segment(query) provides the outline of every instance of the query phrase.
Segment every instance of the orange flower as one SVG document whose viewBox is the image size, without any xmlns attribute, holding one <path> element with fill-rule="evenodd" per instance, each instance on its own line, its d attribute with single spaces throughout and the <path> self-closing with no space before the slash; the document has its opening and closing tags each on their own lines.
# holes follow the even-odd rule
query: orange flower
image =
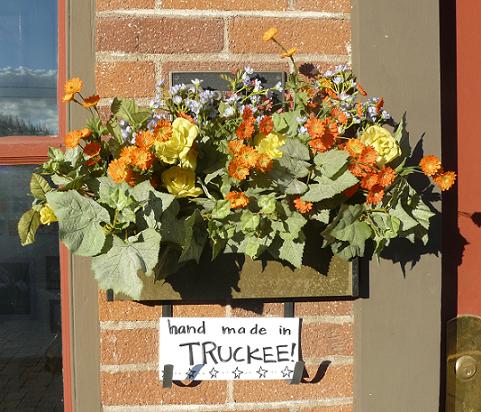
<svg viewBox="0 0 481 412">
<path fill-rule="evenodd" d="M 294 205 L 297 210 L 301 213 L 304 214 L 309 212 L 312 210 L 313 204 L 310 202 L 304 202 L 299 196 L 298 198 L 294 199 Z"/>
<path fill-rule="evenodd" d="M 100 160 L 100 156 L 95 156 L 86 160 L 84 163 L 87 166 L 93 166 L 99 163 L 101 159 Z"/>
<path fill-rule="evenodd" d="M 338 99 L 338 95 L 331 89 L 326 89 L 326 92 L 330 97 L 334 99 Z"/>
<path fill-rule="evenodd" d="M 379 178 L 378 174 L 374 173 L 367 175 L 363 177 L 360 183 L 361 187 L 364 189 L 371 190 L 374 186 L 379 184 Z"/>
<path fill-rule="evenodd" d="M 120 153 L 120 159 L 124 161 L 127 164 L 133 164 L 134 152 L 137 148 L 134 146 L 128 146 L 123 148 L 122 149 Z"/>
<path fill-rule="evenodd" d="M 86 108 L 89 108 L 97 105 L 100 99 L 99 95 L 93 95 L 84 99 L 82 106 Z"/>
<path fill-rule="evenodd" d="M 358 83 L 356 85 L 357 89 L 362 96 L 367 96 L 367 93 L 363 87 Z"/>
<path fill-rule="evenodd" d="M 426 156 L 424 156 L 421 160 L 419 164 L 423 172 L 426 176 L 433 176 L 440 172 L 442 168 L 441 167 L 441 163 L 440 159 L 436 156 L 430 155 Z"/>
<path fill-rule="evenodd" d="M 384 104 L 384 99 L 381 97 L 376 104 L 376 108 L 377 114 L 380 114 L 383 108 Z"/>
<path fill-rule="evenodd" d="M 396 177 L 396 172 L 390 167 L 384 167 L 379 173 L 379 184 L 383 187 L 385 188 L 393 183 Z"/>
<path fill-rule="evenodd" d="M 365 147 L 365 146 L 359 139 L 351 138 L 353 139 L 349 139 L 345 146 L 345 150 L 347 150 L 350 155 L 355 158 L 359 157 L 362 153 Z"/>
<path fill-rule="evenodd" d="M 375 185 L 369 192 L 366 201 L 367 204 L 371 204 L 375 205 L 379 203 L 383 199 L 384 195 L 384 189 L 379 185 Z"/>
<path fill-rule="evenodd" d="M 265 173 L 271 170 L 273 163 L 272 159 L 267 155 L 267 154 L 263 153 L 258 156 L 256 167 L 260 172 Z"/>
<path fill-rule="evenodd" d="M 192 116 L 189 115 L 184 112 L 180 112 L 178 115 L 178 117 L 180 117 L 190 121 L 191 123 L 195 124 L 195 122 Z"/>
<path fill-rule="evenodd" d="M 131 160 L 132 158 L 132 164 L 136 167 L 144 171 L 148 170 L 151 167 L 153 163 L 154 157 L 152 153 L 147 150 L 140 148 L 135 148 L 132 151 Z"/>
<path fill-rule="evenodd" d="M 242 163 L 242 164 L 250 169 L 255 167 L 257 163 L 257 160 L 259 156 L 258 152 L 252 147 L 250 146 L 244 146 L 239 152 L 237 157 L 238 161 Z"/>
<path fill-rule="evenodd" d="M 245 147 L 244 143 L 240 140 L 239 140 L 235 139 L 237 140 L 233 140 L 228 143 L 228 149 L 229 153 L 233 155 L 237 155 L 243 147 Z"/>
<path fill-rule="evenodd" d="M 81 138 L 84 139 L 85 139 L 91 136 L 92 135 L 92 131 L 88 128 L 83 128 L 80 130 Z"/>
<path fill-rule="evenodd" d="M 433 179 L 435 183 L 440 189 L 441 191 L 445 191 L 451 188 L 455 182 L 456 178 L 456 173 L 452 171 L 446 171 L 448 172 L 443 172 L 436 175 Z"/>
<path fill-rule="evenodd" d="M 293 56 L 297 51 L 297 49 L 295 48 L 291 48 L 289 49 L 279 55 L 283 58 L 289 58 Z"/>
<path fill-rule="evenodd" d="M 255 131 L 253 122 L 247 121 L 243 121 L 237 129 L 236 134 L 239 139 L 250 139 Z"/>
<path fill-rule="evenodd" d="M 363 149 L 359 158 L 359 162 L 362 163 L 369 165 L 374 165 L 378 156 L 378 154 L 376 150 L 372 147 L 368 146 Z"/>
<path fill-rule="evenodd" d="M 325 132 L 326 126 L 325 128 L 325 123 L 319 119 L 315 117 L 310 117 L 305 124 L 305 126 L 309 134 L 313 139 L 317 139 L 323 136 Z"/>
<path fill-rule="evenodd" d="M 129 186 L 133 187 L 134 186 L 138 183 L 137 182 L 138 175 L 129 168 L 126 171 L 125 182 L 129 184 Z"/>
<path fill-rule="evenodd" d="M 171 138 L 172 134 L 172 126 L 170 122 L 166 120 L 160 120 L 156 125 L 154 129 L 155 141 L 159 142 L 163 142 L 167 141 Z"/>
<path fill-rule="evenodd" d="M 359 184 L 356 184 L 351 187 L 347 189 L 346 189 L 341 193 L 348 198 L 352 197 L 355 193 L 356 194 L 359 189 Z"/>
<path fill-rule="evenodd" d="M 64 87 L 65 95 L 63 99 L 64 102 L 69 102 L 73 100 L 75 94 L 80 92 L 83 84 L 82 80 L 79 78 L 72 78 L 66 82 Z"/>
<path fill-rule="evenodd" d="M 136 136 L 135 141 L 136 145 L 140 148 L 146 150 L 150 149 L 153 145 L 155 140 L 153 133 L 150 131 L 139 131 Z"/>
<path fill-rule="evenodd" d="M 270 27 L 267 31 L 264 32 L 263 37 L 263 41 L 268 41 L 273 40 L 278 33 L 278 29 L 274 27 Z"/>
<path fill-rule="evenodd" d="M 238 208 L 242 208 L 246 207 L 249 203 L 249 198 L 242 192 L 241 192 L 232 191 L 227 194 L 225 198 L 230 201 L 230 207 L 234 209 Z"/>
<path fill-rule="evenodd" d="M 126 179 L 127 175 L 127 164 L 125 160 L 123 159 L 115 159 L 109 164 L 108 169 L 108 173 L 111 177 L 116 183 L 120 183 Z"/>
<path fill-rule="evenodd" d="M 85 155 L 92 157 L 96 156 L 100 153 L 101 147 L 97 142 L 91 142 L 86 145 L 83 150 Z"/>
<path fill-rule="evenodd" d="M 363 117 L 363 107 L 362 103 L 358 102 L 356 106 L 357 114 L 359 118 Z"/>
<path fill-rule="evenodd" d="M 367 174 L 372 172 L 372 168 L 369 166 L 357 163 L 351 163 L 348 167 L 349 171 L 355 176 L 359 178 L 365 177 Z"/>
<path fill-rule="evenodd" d="M 228 168 L 228 174 L 232 177 L 238 180 L 242 180 L 246 179 L 250 172 L 248 167 L 247 167 L 241 162 L 237 159 L 234 159 L 229 163 Z"/>
<path fill-rule="evenodd" d="M 82 140 L 82 134 L 79 130 L 75 130 L 70 132 L 65 136 L 64 141 L 67 148 L 74 148 L 79 145 L 81 138 Z"/>
<path fill-rule="evenodd" d="M 249 122 L 254 122 L 253 112 L 251 108 L 249 107 L 245 107 L 243 111 L 242 117 L 244 121 Z"/>
<path fill-rule="evenodd" d="M 337 119 L 339 123 L 343 124 L 343 125 L 347 124 L 348 120 L 346 114 L 338 108 L 336 107 L 331 111 L 331 115 Z"/>
<path fill-rule="evenodd" d="M 272 132 L 273 128 L 273 122 L 271 117 L 269 116 L 264 116 L 260 122 L 259 127 L 260 132 L 264 134 L 265 135 L 267 135 Z"/>
<path fill-rule="evenodd" d="M 311 147 L 314 152 L 324 152 L 328 150 L 333 146 L 335 141 L 335 137 L 332 134 L 328 133 L 318 139 L 314 139 L 309 141 L 309 146 Z"/>
</svg>

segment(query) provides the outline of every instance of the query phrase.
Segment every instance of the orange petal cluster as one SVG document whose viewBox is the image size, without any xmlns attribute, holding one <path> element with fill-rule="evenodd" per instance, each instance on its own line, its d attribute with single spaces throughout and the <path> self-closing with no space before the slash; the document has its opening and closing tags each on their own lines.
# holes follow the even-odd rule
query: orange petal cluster
<svg viewBox="0 0 481 412">
<path fill-rule="evenodd" d="M 63 98 L 64 103 L 65 102 L 69 102 L 74 100 L 75 94 L 80 92 L 83 85 L 83 83 L 81 79 L 77 77 L 76 78 L 68 79 L 64 86 L 64 90 L 65 94 Z"/>
<path fill-rule="evenodd" d="M 252 111 L 249 107 L 245 107 L 243 113 L 243 120 L 237 129 L 236 134 L 238 138 L 243 140 L 250 139 L 253 135 L 255 131 L 255 119 Z"/>
<path fill-rule="evenodd" d="M 154 128 L 154 140 L 159 142 L 163 142 L 167 141 L 171 138 L 172 134 L 172 125 L 169 121 L 165 120 L 160 120 L 156 125 Z"/>
<path fill-rule="evenodd" d="M 444 171 L 440 160 L 437 156 L 431 155 L 427 155 L 422 158 L 419 164 L 423 173 L 427 176 L 432 177 L 435 184 L 439 187 L 441 191 L 445 191 L 450 189 L 454 185 L 456 178 L 456 173 L 452 171 Z"/>
<path fill-rule="evenodd" d="M 273 128 L 273 122 L 271 117 L 270 116 L 266 116 L 264 117 L 263 117 L 259 124 L 259 129 L 262 134 L 267 135 L 272 132 Z"/>
<path fill-rule="evenodd" d="M 296 209 L 297 210 L 301 213 L 304 214 L 309 212 L 312 210 L 313 204 L 310 202 L 306 202 L 304 201 L 299 197 L 293 200 L 295 201 L 293 202 Z"/>
<path fill-rule="evenodd" d="M 315 117 L 311 117 L 306 122 L 305 126 L 311 138 L 308 144 L 314 152 L 324 152 L 332 148 L 338 135 L 338 130 L 337 123 L 332 119 L 327 118 L 322 120 Z"/>
<path fill-rule="evenodd" d="M 225 199 L 230 201 L 230 207 L 233 209 L 242 208 L 246 207 L 249 203 L 249 199 L 244 193 L 244 192 L 231 191 L 226 195 Z"/>
</svg>

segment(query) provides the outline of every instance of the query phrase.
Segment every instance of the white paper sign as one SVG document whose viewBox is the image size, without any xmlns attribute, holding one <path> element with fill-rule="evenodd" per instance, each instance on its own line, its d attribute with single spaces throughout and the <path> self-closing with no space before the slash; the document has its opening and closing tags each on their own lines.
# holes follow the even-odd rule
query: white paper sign
<svg viewBox="0 0 481 412">
<path fill-rule="evenodd" d="M 295 318 L 166 318 L 160 318 L 160 341 L 159 368 L 161 381 L 165 363 L 174 365 L 173 380 L 219 380 L 288 379 L 292 378 L 295 364 L 299 359 L 300 320 Z"/>
</svg>

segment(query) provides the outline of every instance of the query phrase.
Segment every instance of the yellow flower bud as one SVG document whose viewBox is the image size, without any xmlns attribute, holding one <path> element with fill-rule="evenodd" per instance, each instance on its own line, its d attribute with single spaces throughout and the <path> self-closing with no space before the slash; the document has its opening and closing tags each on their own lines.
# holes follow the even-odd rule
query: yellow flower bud
<svg viewBox="0 0 481 412">
<path fill-rule="evenodd" d="M 264 154 L 268 155 L 272 159 L 276 158 L 280 158 L 283 156 L 283 152 L 278 149 L 285 144 L 286 140 L 285 136 L 279 133 L 275 132 L 271 132 L 266 136 L 262 134 L 256 135 L 254 142 L 256 146 L 258 154 Z"/>
<path fill-rule="evenodd" d="M 374 148 L 378 154 L 376 161 L 378 165 L 383 165 L 392 161 L 401 155 L 401 149 L 395 138 L 391 135 L 389 131 L 379 126 L 375 125 L 369 127 L 358 139 L 367 146 L 370 146 Z"/>
<path fill-rule="evenodd" d="M 168 169 L 162 173 L 162 181 L 169 193 L 170 193 L 177 197 L 196 197 L 202 194 L 202 189 L 195 186 L 195 174 L 193 170 L 175 166 Z"/>
<path fill-rule="evenodd" d="M 40 222 L 44 225 L 48 225 L 59 220 L 57 218 L 53 211 L 48 204 L 45 204 L 40 211 Z"/>
<path fill-rule="evenodd" d="M 167 141 L 155 142 L 155 148 L 156 156 L 166 163 L 173 164 L 180 159 L 180 160 L 184 160 L 187 156 L 193 144 L 199 133 L 198 127 L 185 118 L 176 118 L 172 124 L 172 136 Z"/>
</svg>

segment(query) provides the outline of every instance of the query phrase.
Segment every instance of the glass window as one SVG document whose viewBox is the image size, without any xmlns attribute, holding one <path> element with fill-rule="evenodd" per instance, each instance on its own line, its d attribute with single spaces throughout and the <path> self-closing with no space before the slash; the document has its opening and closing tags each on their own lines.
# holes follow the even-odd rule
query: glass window
<svg viewBox="0 0 481 412">
<path fill-rule="evenodd" d="M 58 133 L 57 94 L 57 35 L 58 31 L 57 16 L 57 0 L 1 0 L 0 13 L 0 136 L 23 135 L 27 136 L 40 135 L 54 135 Z"/>
<path fill-rule="evenodd" d="M 31 206 L 31 201 L 28 197 L 30 173 L 34 170 L 34 166 L 0 166 L 0 410 L 27 410 L 62 411 L 63 394 L 62 377 L 59 255 L 58 230 L 56 224 L 39 228 L 35 243 L 26 247 L 20 245 L 17 233 L 17 223 L 22 213 Z"/>
</svg>

